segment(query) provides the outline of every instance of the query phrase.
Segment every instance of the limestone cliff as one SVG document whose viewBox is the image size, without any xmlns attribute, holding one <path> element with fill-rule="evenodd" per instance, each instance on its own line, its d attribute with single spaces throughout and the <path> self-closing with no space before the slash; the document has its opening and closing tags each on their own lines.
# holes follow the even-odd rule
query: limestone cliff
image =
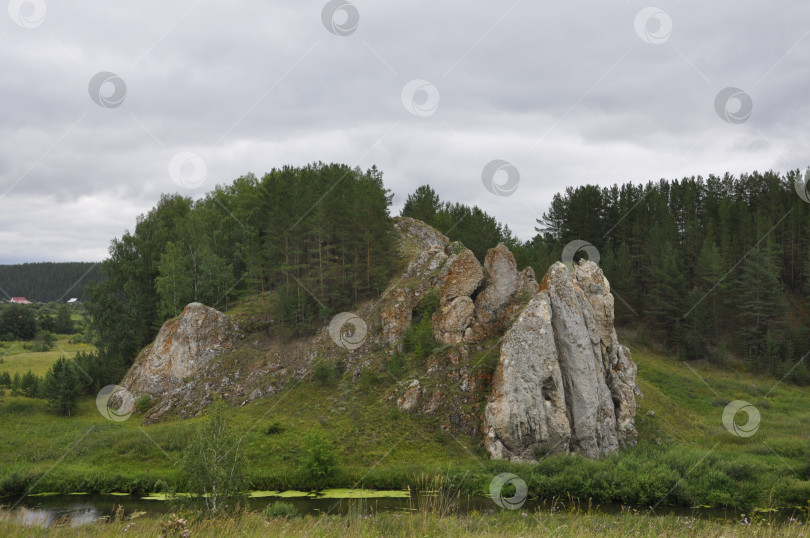
<svg viewBox="0 0 810 538">
<path fill-rule="evenodd" d="M 347 370 L 343 381 L 354 387 L 364 369 L 375 371 L 388 382 L 387 399 L 404 411 L 435 418 L 443 430 L 478 437 L 493 457 L 527 461 L 555 452 L 575 452 L 597 459 L 635 441 L 636 370 L 628 349 L 619 344 L 613 325 L 613 300 L 607 280 L 595 264 L 585 261 L 571 268 L 555 263 L 539 285 L 531 268 L 519 272 L 513 255 L 504 244 L 490 249 L 481 265 L 470 250 L 415 219 L 398 218 L 395 225 L 399 233 L 403 267 L 379 297 L 362 305 L 350 317 L 368 325 L 363 338 L 349 346 L 340 346 L 327 326 L 315 336 L 290 340 L 272 338 L 249 318 L 235 321 L 212 309 L 192 302 L 179 317 L 165 323 L 152 346 L 145 348 L 121 384 L 136 395 L 151 394 L 159 403 L 145 417 L 152 422 L 169 413 L 190 416 L 200 413 L 216 393 L 241 406 L 309 378 L 320 361 L 341 362 Z M 419 305 L 428 294 L 438 294 L 439 303 L 429 322 L 439 346 L 417 371 L 407 370 L 400 380 L 387 365 L 402 347 L 403 334 L 421 315 Z M 244 327 L 245 335 L 239 335 L 236 326 Z"/>
<path fill-rule="evenodd" d="M 152 410 L 150 414 L 159 416 L 175 403 L 178 395 L 183 392 L 183 386 L 214 359 L 234 346 L 239 338 L 235 328 L 224 314 L 199 303 L 191 303 L 184 308 L 181 315 L 164 323 L 153 344 L 147 347 L 140 353 L 133 366 L 120 384 L 137 396 L 147 394 L 160 401 L 158 408 Z"/>
<path fill-rule="evenodd" d="M 534 460 L 545 454 L 570 451 L 597 458 L 613 453 L 621 446 L 634 443 L 636 434 L 633 422 L 638 391 L 635 381 L 636 368 L 626 347 L 619 345 L 613 325 L 613 301 L 608 282 L 596 264 L 584 260 L 571 270 L 559 262 L 552 266 L 544 279 L 539 291 L 504 336 L 499 363 L 493 379 L 493 390 L 485 410 L 486 446 L 493 457 L 521 461 Z"/>
</svg>

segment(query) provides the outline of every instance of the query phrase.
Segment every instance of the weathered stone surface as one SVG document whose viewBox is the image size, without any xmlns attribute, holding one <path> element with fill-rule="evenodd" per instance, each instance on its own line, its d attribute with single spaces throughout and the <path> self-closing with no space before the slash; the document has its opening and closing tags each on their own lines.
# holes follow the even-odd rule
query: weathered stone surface
<svg viewBox="0 0 810 538">
<path fill-rule="evenodd" d="M 433 315 L 432 322 L 434 337 L 440 342 L 446 344 L 453 344 L 462 342 L 465 331 L 472 322 L 475 308 L 472 300 L 469 296 L 463 295 L 456 298 L 448 305 L 442 307 Z"/>
<path fill-rule="evenodd" d="M 444 245 L 435 244 L 429 246 L 415 257 L 408 266 L 403 274 L 385 294 L 389 295 L 381 309 L 379 314 L 382 326 L 383 339 L 387 344 L 395 345 L 399 343 L 405 330 L 411 321 L 414 310 L 418 305 L 422 297 L 438 280 L 438 271 L 449 258 L 444 251 Z"/>
<path fill-rule="evenodd" d="M 527 293 L 533 296 L 535 294 L 539 291 L 539 285 L 536 280 L 534 269 L 530 266 L 519 273 L 520 282 L 519 289 L 522 292 Z"/>
<path fill-rule="evenodd" d="M 419 220 L 407 217 L 397 217 L 395 220 L 395 226 L 403 238 L 407 238 L 411 242 L 415 243 L 418 248 L 422 250 L 434 245 L 446 246 L 449 242 L 448 238 L 439 232 L 434 228 Z"/>
<path fill-rule="evenodd" d="M 180 316 L 164 323 L 153 344 L 142 351 L 121 384 L 136 396 L 148 394 L 159 398 L 182 385 L 185 379 L 190 378 L 213 359 L 233 346 L 236 341 L 235 332 L 226 315 L 214 309 L 198 303 L 189 303 Z"/>
<path fill-rule="evenodd" d="M 630 351 L 624 346 L 620 345 L 614 328 L 614 299 L 610 291 L 610 284 L 598 266 L 592 263 L 581 263 L 574 268 L 575 278 L 592 307 L 600 340 L 600 350 L 604 368 L 607 373 L 607 381 L 616 407 L 615 411 L 617 432 L 620 445 L 635 444 L 636 434 L 633 418 L 636 412 L 635 395 L 642 395 L 636 383 L 636 366 L 630 355 Z"/>
<path fill-rule="evenodd" d="M 547 278 L 553 312 L 552 325 L 554 329 L 557 351 L 566 391 L 566 402 L 572 424 L 572 450 L 593 459 L 616 451 L 618 444 L 615 425 L 615 410 L 606 381 L 606 376 L 599 348 L 600 338 L 592 308 L 585 295 L 565 265 L 557 261 L 549 270 Z"/>
<path fill-rule="evenodd" d="M 608 283 L 598 266 L 584 259 L 572 272 L 562 263 L 556 263 L 549 269 L 540 290 L 504 336 L 499 364 L 493 382 L 493 392 L 485 410 L 486 446 L 493 457 L 522 461 L 535 459 L 538 454 L 573 451 L 594 459 L 616 452 L 620 446 L 635 443 L 634 417 L 636 409 L 635 396 L 640 395 L 635 380 L 636 370 L 628 349 L 618 343 L 613 325 L 613 300 Z"/>
<path fill-rule="evenodd" d="M 547 452 L 567 452 L 569 448 L 571 429 L 567 418 L 562 376 L 556 350 L 551 321 L 552 314 L 548 292 L 541 292 L 532 299 L 527 307 L 506 334 L 502 343 L 500 361 L 493 378 L 493 392 L 485 412 L 487 429 L 485 444 L 493 458 L 517 461 L 535 461 L 539 454 Z"/>
<path fill-rule="evenodd" d="M 413 380 L 409 383 L 405 392 L 402 397 L 398 398 L 397 405 L 402 411 L 410 411 L 416 408 L 419 403 L 422 393 L 422 388 L 420 382 L 417 380 Z"/>
<path fill-rule="evenodd" d="M 481 266 L 472 251 L 462 247 L 458 242 L 449 244 L 446 250 L 450 250 L 450 255 L 439 276 L 441 304 L 448 304 L 459 297 L 472 295 L 484 281 L 484 274 Z M 456 254 L 454 250 L 461 250 Z"/>
<path fill-rule="evenodd" d="M 506 246 L 501 243 L 487 252 L 484 264 L 484 272 L 486 276 L 486 286 L 475 299 L 475 317 L 470 334 L 465 337 L 465 341 L 474 342 L 480 342 L 506 329 L 518 312 L 518 293 L 523 292 L 530 296 L 537 292 L 538 286 L 534 278 L 534 271 L 530 268 L 519 273 L 515 259 L 513 255 Z"/>
<path fill-rule="evenodd" d="M 440 301 L 438 310 L 433 314 L 432 323 L 434 338 L 441 343 L 450 344 L 460 343 L 463 339 L 465 332 L 472 322 L 475 306 L 470 296 L 482 285 L 484 278 L 483 269 L 473 253 L 458 242 L 453 242 L 446 246 L 445 253 L 449 255 L 438 276 Z"/>
</svg>

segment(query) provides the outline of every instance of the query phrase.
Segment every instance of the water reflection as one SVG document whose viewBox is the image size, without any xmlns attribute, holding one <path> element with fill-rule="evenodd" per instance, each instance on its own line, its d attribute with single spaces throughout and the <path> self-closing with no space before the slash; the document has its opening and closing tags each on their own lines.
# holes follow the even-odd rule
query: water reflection
<svg viewBox="0 0 810 538">
<path fill-rule="evenodd" d="M 412 511 L 447 511 L 462 514 L 474 512 L 485 514 L 501 510 L 489 497 L 477 495 L 469 496 L 461 495 L 445 501 L 453 503 L 444 505 L 442 499 L 429 495 L 388 492 L 353 490 L 333 490 L 330 495 L 315 495 L 305 492 L 254 492 L 248 503 L 249 510 L 262 511 L 270 504 L 281 501 L 292 504 L 300 515 L 330 514 L 335 515 L 358 514 L 371 514 L 383 511 L 391 512 Z M 78 526 L 109 518 L 131 518 L 146 514 L 160 516 L 173 510 L 171 502 L 165 502 L 165 496 L 152 496 L 148 498 L 117 494 L 107 495 L 99 494 L 65 495 L 58 494 L 0 498 L 0 518 L 15 521 L 24 527 Z M 596 511 L 619 516 L 632 508 L 634 513 L 644 513 L 646 509 L 604 504 L 594 507 L 575 504 L 567 507 L 559 503 L 549 504 L 543 500 L 529 499 L 522 509 L 527 512 L 548 511 L 552 514 L 565 509 Z M 651 516 L 672 515 L 728 520 L 739 520 L 740 512 L 736 510 L 715 508 L 659 507 Z M 798 510 L 787 509 L 771 514 L 779 520 L 787 521 L 789 517 L 797 517 Z"/>
<path fill-rule="evenodd" d="M 23 506 L 13 510 L 10 514 L 6 511 L 0 512 L 3 518 L 8 517 L 22 525 L 28 527 L 49 527 L 54 525 L 75 527 L 94 522 L 102 516 L 101 512 L 93 506 L 80 506 L 59 510 L 48 508 L 31 508 Z"/>
</svg>

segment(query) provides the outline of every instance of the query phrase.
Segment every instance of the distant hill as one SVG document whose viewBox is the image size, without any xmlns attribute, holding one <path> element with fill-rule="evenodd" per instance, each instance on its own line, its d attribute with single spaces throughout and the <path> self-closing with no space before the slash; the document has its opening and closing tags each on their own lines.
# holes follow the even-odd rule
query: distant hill
<svg viewBox="0 0 810 538">
<path fill-rule="evenodd" d="M 4 300 L 13 297 L 22 296 L 33 302 L 65 301 L 74 297 L 82 301 L 85 297 L 84 291 L 87 284 L 97 281 L 101 278 L 100 264 L 89 262 L 41 262 L 10 265 L 0 265 L 0 295 Z"/>
</svg>

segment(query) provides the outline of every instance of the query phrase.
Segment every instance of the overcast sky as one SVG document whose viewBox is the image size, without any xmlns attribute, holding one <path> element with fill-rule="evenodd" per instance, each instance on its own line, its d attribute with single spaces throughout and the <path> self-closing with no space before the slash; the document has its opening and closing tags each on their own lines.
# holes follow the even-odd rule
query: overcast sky
<svg viewBox="0 0 810 538">
<path fill-rule="evenodd" d="M 518 2 L 420 1 L 383 2 L 324 0 L 287 2 L 142 1 L 138 2 L 11 0 L 0 25 L 0 263 L 105 259 L 110 239 L 134 227 L 136 215 L 148 211 L 165 191 L 196 197 L 249 171 L 260 175 L 274 167 L 320 161 L 379 167 L 395 196 L 393 214 L 398 214 L 408 193 L 428 182 L 444 199 L 477 205 L 506 223 L 523 239 L 531 238 L 536 218 L 546 210 L 552 195 L 570 185 L 599 184 L 774 169 L 781 172 L 809 166 L 810 6 L 807 2 L 768 3 L 721 0 L 708 3 L 662 1 L 654 7 L 633 1 Z M 485 167 L 496 159 L 500 170 L 486 186 Z"/>
</svg>

